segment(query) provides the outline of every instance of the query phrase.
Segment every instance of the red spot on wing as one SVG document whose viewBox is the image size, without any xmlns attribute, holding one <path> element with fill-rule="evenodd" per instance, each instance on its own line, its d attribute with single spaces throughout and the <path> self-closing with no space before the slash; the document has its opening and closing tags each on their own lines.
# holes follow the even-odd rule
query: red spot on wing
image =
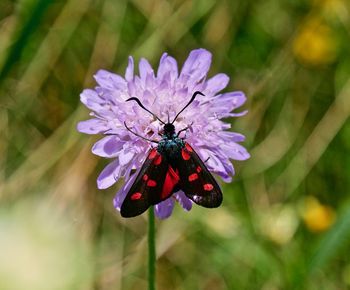
<svg viewBox="0 0 350 290">
<path fill-rule="evenodd" d="M 209 183 L 205 184 L 204 183 L 203 187 L 205 191 L 211 191 L 213 189 L 213 185 Z"/>
<path fill-rule="evenodd" d="M 157 165 L 161 164 L 162 160 L 162 157 L 159 153 L 156 158 L 155 158 L 153 162 L 155 164 L 153 165 Z"/>
<path fill-rule="evenodd" d="M 173 189 L 180 179 L 177 169 L 176 172 L 175 172 L 171 166 L 169 166 L 168 169 L 163 186 L 161 194 L 161 199 L 165 199 L 166 198 L 171 194 Z"/>
<path fill-rule="evenodd" d="M 149 154 L 148 159 L 152 159 L 156 157 L 158 154 L 157 150 L 156 149 L 152 149 L 150 153 Z"/>
<path fill-rule="evenodd" d="M 142 178 L 144 181 L 147 181 L 149 177 L 148 176 L 147 174 L 144 174 Z"/>
<path fill-rule="evenodd" d="M 203 169 L 199 166 L 198 165 L 196 169 L 197 173 L 200 173 L 202 170 Z"/>
<path fill-rule="evenodd" d="M 130 198 L 132 199 L 130 200 L 137 200 L 141 198 L 142 196 L 143 195 L 139 192 L 135 192 L 137 193 L 133 193 Z"/>
<path fill-rule="evenodd" d="M 182 149 L 181 154 L 182 154 L 182 158 L 186 161 L 190 159 L 190 154 L 184 149 Z"/>
<path fill-rule="evenodd" d="M 185 145 L 186 149 L 190 152 L 193 152 L 193 150 L 191 146 L 187 143 Z"/>
<path fill-rule="evenodd" d="M 147 181 L 147 186 L 151 187 L 155 187 L 157 184 L 157 182 L 155 181 L 150 179 L 150 180 Z"/>
<path fill-rule="evenodd" d="M 198 179 L 198 174 L 196 173 L 192 173 L 194 174 L 189 175 L 188 179 L 191 183 L 192 182 Z"/>
</svg>

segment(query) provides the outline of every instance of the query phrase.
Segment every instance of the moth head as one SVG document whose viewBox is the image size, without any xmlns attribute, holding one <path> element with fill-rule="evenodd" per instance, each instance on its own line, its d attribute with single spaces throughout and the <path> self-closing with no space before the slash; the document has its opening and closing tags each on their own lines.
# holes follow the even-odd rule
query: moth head
<svg viewBox="0 0 350 290">
<path fill-rule="evenodd" d="M 172 136 L 175 132 L 175 126 L 171 123 L 166 123 L 164 126 L 164 134 L 168 136 Z"/>
</svg>

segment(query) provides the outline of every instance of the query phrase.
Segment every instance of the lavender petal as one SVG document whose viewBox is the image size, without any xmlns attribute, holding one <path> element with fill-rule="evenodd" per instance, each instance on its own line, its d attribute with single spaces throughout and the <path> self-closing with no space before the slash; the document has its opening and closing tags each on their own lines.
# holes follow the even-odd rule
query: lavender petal
<svg viewBox="0 0 350 290">
<path fill-rule="evenodd" d="M 155 214 L 161 219 L 165 219 L 168 218 L 171 214 L 173 210 L 174 206 L 174 199 L 171 197 L 167 199 L 156 205 L 155 204 L 154 210 Z"/>
<path fill-rule="evenodd" d="M 124 144 L 124 142 L 120 140 L 115 136 L 108 136 L 98 141 L 93 145 L 92 152 L 96 155 L 109 158 L 116 157 L 122 149 Z"/>
<path fill-rule="evenodd" d="M 142 80 L 146 81 L 147 75 L 154 74 L 154 72 L 151 66 L 147 60 L 143 58 L 142 58 L 139 63 L 139 69 L 141 81 Z"/>
<path fill-rule="evenodd" d="M 184 210 L 189 211 L 191 210 L 192 206 L 192 201 L 185 195 L 183 191 L 178 191 L 178 192 L 174 194 L 174 195 L 176 199 L 183 208 Z"/>
<path fill-rule="evenodd" d="M 120 166 L 118 158 L 106 166 L 100 174 L 97 179 L 97 187 L 100 189 L 105 189 L 111 186 L 117 181 L 120 170 Z"/>
<path fill-rule="evenodd" d="M 126 88 L 126 81 L 120 76 L 116 74 L 109 72 L 105 70 L 99 70 L 94 76 L 95 79 L 100 86 L 111 90 L 116 89 L 125 90 Z"/>
<path fill-rule="evenodd" d="M 206 81 L 205 86 L 205 88 L 203 92 L 206 95 L 211 95 L 211 96 L 216 94 L 222 90 L 226 87 L 229 81 L 229 77 L 225 74 L 221 73 L 222 74 L 218 74 Z"/>
<path fill-rule="evenodd" d="M 161 80 L 164 80 L 166 74 L 170 75 L 169 76 L 169 81 L 172 83 L 178 76 L 178 68 L 177 63 L 175 59 L 169 56 L 165 53 L 164 53 L 161 58 L 157 74 L 157 78 Z"/>
<path fill-rule="evenodd" d="M 127 82 L 131 82 L 133 80 L 134 74 L 134 62 L 132 57 L 130 56 L 129 55 L 128 64 L 128 65 L 126 69 L 125 75 L 125 79 Z"/>
<path fill-rule="evenodd" d="M 77 125 L 77 130 L 82 133 L 91 134 L 98 134 L 108 130 L 110 128 L 109 127 L 106 121 L 98 119 L 91 119 L 84 121 L 80 121 Z"/>
<path fill-rule="evenodd" d="M 191 80 L 195 80 L 198 82 L 203 79 L 206 75 L 209 69 L 211 62 L 211 53 L 204 49 L 197 49 L 192 51 L 186 60 L 181 71 L 180 77 L 183 76 L 190 76 Z"/>
</svg>

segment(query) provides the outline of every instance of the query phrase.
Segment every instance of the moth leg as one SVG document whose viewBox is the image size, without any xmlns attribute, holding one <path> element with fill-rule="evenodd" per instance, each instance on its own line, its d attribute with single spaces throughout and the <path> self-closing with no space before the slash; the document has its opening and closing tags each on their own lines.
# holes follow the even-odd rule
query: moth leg
<svg viewBox="0 0 350 290">
<path fill-rule="evenodd" d="M 178 132 L 176 137 L 179 137 L 180 133 L 184 131 L 186 131 L 193 125 L 193 121 L 191 124 L 183 129 L 182 129 L 179 131 Z M 186 134 L 185 137 L 186 139 Z"/>
<path fill-rule="evenodd" d="M 138 134 L 133 131 L 127 126 L 125 120 L 124 122 L 125 128 L 130 132 L 139 137 L 147 141 L 155 143 L 159 143 L 158 141 L 149 139 L 142 136 Z"/>
</svg>

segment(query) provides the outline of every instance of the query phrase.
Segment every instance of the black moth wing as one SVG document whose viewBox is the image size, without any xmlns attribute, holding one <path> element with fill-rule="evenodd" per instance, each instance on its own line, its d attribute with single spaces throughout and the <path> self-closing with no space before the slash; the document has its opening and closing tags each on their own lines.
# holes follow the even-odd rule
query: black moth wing
<svg viewBox="0 0 350 290">
<path fill-rule="evenodd" d="M 145 211 L 152 205 L 157 204 L 169 197 L 172 192 L 165 192 L 164 183 L 168 174 L 169 165 L 166 159 L 153 147 L 148 155 L 143 165 L 130 189 L 125 198 L 121 206 L 120 212 L 123 217 L 133 217 L 141 214 Z"/>
<path fill-rule="evenodd" d="M 174 165 L 178 170 L 180 178 L 179 186 L 189 198 L 197 204 L 209 208 L 219 207 L 223 199 L 222 192 L 216 181 L 203 162 L 191 146 L 186 142 L 184 148 L 181 149 L 181 152 L 174 161 Z"/>
</svg>

